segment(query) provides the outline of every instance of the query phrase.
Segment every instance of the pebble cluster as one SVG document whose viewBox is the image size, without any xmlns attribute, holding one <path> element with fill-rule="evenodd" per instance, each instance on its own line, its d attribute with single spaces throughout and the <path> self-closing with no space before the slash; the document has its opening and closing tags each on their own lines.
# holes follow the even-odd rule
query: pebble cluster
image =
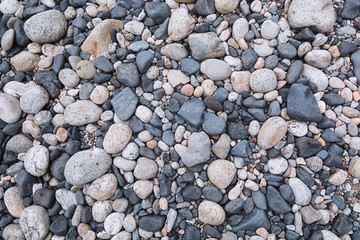
<svg viewBox="0 0 360 240">
<path fill-rule="evenodd" d="M 6 240 L 89 240 L 102 239 L 125 240 L 136 239 L 187 240 L 210 239 L 233 240 L 273 240 L 277 239 L 298 240 L 360 240 L 360 139 L 359 135 L 360 113 L 360 0 L 160 0 L 156 1 L 134 0 L 2 0 L 0 4 L 0 147 L 0 236 Z"/>
</svg>

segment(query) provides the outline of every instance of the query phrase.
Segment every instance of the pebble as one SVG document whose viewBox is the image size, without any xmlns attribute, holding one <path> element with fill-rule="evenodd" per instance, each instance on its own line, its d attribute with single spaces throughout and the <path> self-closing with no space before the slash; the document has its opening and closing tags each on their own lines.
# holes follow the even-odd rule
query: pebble
<svg viewBox="0 0 360 240">
<path fill-rule="evenodd" d="M 198 164 L 204 163 L 205 162 L 209 159 L 210 155 L 210 140 L 208 136 L 206 134 L 202 133 L 193 133 L 190 137 L 188 141 L 188 147 L 186 152 L 181 158 L 182 162 L 188 167 L 192 167 Z"/>
<path fill-rule="evenodd" d="M 273 117 L 266 120 L 266 121 L 262 126 L 258 134 L 258 138 L 257 142 L 260 147 L 264 149 L 268 149 L 276 145 L 285 135 L 287 131 L 287 125 L 285 121 L 285 120 L 280 117 Z"/>
<path fill-rule="evenodd" d="M 67 162 L 65 166 L 64 173 L 66 181 L 74 185 L 81 185 L 87 183 L 96 179 L 106 173 L 110 167 L 112 162 L 111 157 L 103 150 L 99 148 L 92 148 L 94 149 L 80 151 L 74 154 Z M 83 163 L 85 160 L 87 163 L 85 166 Z"/>
<path fill-rule="evenodd" d="M 360 164 L 360 158 L 356 156 L 352 158 L 349 165 L 349 173 L 354 177 L 358 177 L 360 176 L 360 172 L 359 168 Z"/>
<path fill-rule="evenodd" d="M 229 78 L 231 73 L 231 69 L 229 64 L 223 61 L 216 59 L 207 59 L 201 63 L 200 70 L 203 73 L 210 79 L 214 81 L 223 80 Z"/>
<path fill-rule="evenodd" d="M 173 44 L 169 44 L 162 47 L 160 51 L 161 55 L 163 55 L 173 60 L 179 61 L 187 57 L 188 56 L 188 52 L 186 48 L 182 45 L 178 43 L 171 43 Z"/>
<path fill-rule="evenodd" d="M 49 10 L 37 14 L 31 17 L 26 21 L 24 25 L 24 29 L 26 36 L 34 42 L 39 43 L 48 43 L 55 42 L 59 40 L 63 37 L 67 30 L 67 22 L 64 15 L 60 11 L 56 10 Z"/>
<path fill-rule="evenodd" d="M 221 189 L 225 189 L 229 186 L 233 179 L 236 173 L 236 169 L 233 163 L 229 161 L 225 160 L 215 160 L 208 166 L 207 173 L 208 176 L 210 181 L 217 187 Z"/>
<path fill-rule="evenodd" d="M 291 188 L 295 196 L 295 203 L 302 206 L 305 206 L 309 204 L 311 199 L 311 192 L 309 188 L 307 187 L 305 183 L 298 178 L 290 178 L 289 181 L 289 185 Z"/>
<path fill-rule="evenodd" d="M 20 224 L 9 224 L 4 228 L 2 236 L 5 239 L 12 239 L 25 240 L 25 238 L 24 234 L 21 229 L 19 225 Z"/>
<path fill-rule="evenodd" d="M 48 233 L 50 224 L 50 220 L 46 210 L 42 207 L 41 206 L 31 205 L 33 206 L 26 207 L 21 213 L 19 223 L 20 227 L 24 234 L 26 239 L 45 239 L 45 238 Z"/>
<path fill-rule="evenodd" d="M 111 125 L 105 136 L 103 143 L 103 147 L 106 152 L 110 154 L 115 154 L 121 152 L 126 146 L 130 140 L 132 135 L 132 131 L 131 130 L 126 124 L 120 123 L 116 123 L 112 125 Z"/>
<path fill-rule="evenodd" d="M 189 46 L 191 50 L 191 54 L 194 59 L 201 61 L 206 59 L 215 58 L 221 57 L 225 55 L 225 49 L 219 37 L 217 37 L 216 33 L 209 32 L 207 33 L 196 33 L 190 34 L 188 38 L 189 42 Z"/>
<path fill-rule="evenodd" d="M 322 217 L 321 213 L 320 213 L 315 209 L 311 206 L 305 206 L 300 209 L 300 214 L 301 212 L 302 219 L 306 224 L 310 224 L 315 222 L 321 219 Z"/>
<path fill-rule="evenodd" d="M 104 227 L 105 231 L 111 235 L 115 235 L 119 233 L 122 228 L 125 215 L 124 213 L 110 213 L 106 218 L 104 222 Z"/>
<path fill-rule="evenodd" d="M 85 60 L 80 60 L 76 65 L 76 72 L 79 77 L 83 79 L 92 79 L 96 72 L 96 70 L 93 63 L 91 61 Z"/>
<path fill-rule="evenodd" d="M 139 180 L 135 182 L 133 186 L 134 191 L 139 198 L 142 199 L 146 199 L 153 191 L 153 185 L 150 181 L 146 180 Z"/>
<path fill-rule="evenodd" d="M 112 210 L 113 210 L 112 208 L 111 201 L 106 200 L 104 201 L 96 201 L 92 207 L 92 216 L 95 221 L 101 223 L 103 223 L 109 214 L 111 214 Z"/>
<path fill-rule="evenodd" d="M 114 195 L 117 188 L 117 180 L 115 175 L 113 174 L 106 174 L 96 179 L 90 186 L 88 190 L 89 191 L 89 195 L 96 200 L 102 201 L 103 200 L 109 199 L 110 197 Z"/>
<path fill-rule="evenodd" d="M 49 151 L 46 147 L 39 145 L 41 146 L 35 146 L 29 149 L 27 153 L 26 154 L 24 162 L 24 166 L 27 172 L 34 176 L 39 177 L 45 174 L 48 168 L 49 162 Z"/>
<path fill-rule="evenodd" d="M 339 169 L 334 174 L 330 176 L 329 181 L 332 184 L 336 186 L 338 186 L 344 183 L 346 180 L 348 176 L 347 172 L 343 170 Z"/>
<path fill-rule="evenodd" d="M 254 71 L 250 76 L 250 87 L 254 92 L 258 92 L 263 93 L 269 92 L 275 89 L 277 84 L 277 79 L 275 74 L 272 70 L 266 69 L 261 69 Z"/>
<path fill-rule="evenodd" d="M 187 37 L 193 30 L 195 26 L 195 21 L 189 14 L 187 9 L 185 8 L 178 8 L 173 12 L 172 12 L 169 23 L 168 30 L 169 37 L 174 41 L 178 41 L 183 39 Z"/>
<path fill-rule="evenodd" d="M 11 50 L 12 47 L 14 42 L 15 36 L 15 31 L 12 29 L 8 29 L 3 35 L 1 39 L 1 46 L 4 51 L 8 51 Z"/>
<path fill-rule="evenodd" d="M 136 178 L 140 180 L 145 180 L 153 178 L 156 176 L 158 168 L 156 162 L 152 160 L 147 158 L 142 157 L 138 159 L 133 173 Z"/>
<path fill-rule="evenodd" d="M 17 122 L 20 118 L 22 113 L 22 110 L 20 106 L 20 101 L 16 98 L 10 95 L 4 93 L 0 93 L 0 106 L 1 104 L 0 113 L 0 119 L 7 123 L 13 123 Z"/>
<path fill-rule="evenodd" d="M 269 171 L 270 173 L 275 174 L 281 175 L 282 174 L 286 171 L 289 165 L 288 164 L 287 160 L 281 157 L 277 158 L 271 159 L 269 159 L 267 165 L 268 163 Z"/>
<path fill-rule="evenodd" d="M 64 120 L 68 123 L 75 126 L 79 126 L 95 122 L 99 120 L 101 116 L 103 110 L 91 101 L 87 100 L 79 100 L 69 105 L 65 108 L 64 115 Z"/>
<path fill-rule="evenodd" d="M 330 65 L 331 61 L 331 56 L 329 52 L 325 50 L 312 50 L 305 55 L 304 59 L 306 62 L 308 64 L 314 67 L 324 69 L 322 68 L 326 68 Z"/>
<path fill-rule="evenodd" d="M 277 24 L 270 20 L 265 20 L 261 26 L 261 36 L 264 38 L 269 40 L 274 39 L 276 38 L 280 30 L 280 28 Z"/>
<path fill-rule="evenodd" d="M 232 72 L 230 79 L 233 88 L 237 93 L 248 92 L 250 91 L 250 79 L 251 73 L 248 71 L 240 71 L 238 72 L 236 71 Z"/>
<path fill-rule="evenodd" d="M 4 202 L 7 209 L 11 215 L 12 216 L 16 218 L 19 218 L 21 214 L 21 213 L 25 207 L 23 204 L 22 198 L 21 198 L 18 187 L 11 187 L 5 191 L 4 198 Z"/>
<path fill-rule="evenodd" d="M 40 60 L 40 56 L 38 54 L 34 54 L 28 51 L 21 51 L 21 52 L 12 57 L 11 57 L 10 61 L 14 68 L 18 71 L 32 71 L 37 67 Z"/>
<path fill-rule="evenodd" d="M 199 218 L 204 224 L 209 224 L 215 226 L 217 226 L 223 223 L 225 219 L 225 212 L 222 207 L 218 204 L 212 201 L 202 201 L 199 206 L 198 210 Z"/>
<path fill-rule="evenodd" d="M 67 68 L 60 70 L 59 75 L 59 79 L 65 87 L 70 88 L 74 88 L 79 84 L 80 80 L 79 76 L 76 73 L 76 72 L 71 69 Z"/>
<path fill-rule="evenodd" d="M 246 33 L 249 31 L 249 25 L 247 20 L 243 18 L 238 18 L 234 23 L 232 29 L 232 35 L 236 42 L 239 42 L 239 40 L 244 38 Z"/>
</svg>

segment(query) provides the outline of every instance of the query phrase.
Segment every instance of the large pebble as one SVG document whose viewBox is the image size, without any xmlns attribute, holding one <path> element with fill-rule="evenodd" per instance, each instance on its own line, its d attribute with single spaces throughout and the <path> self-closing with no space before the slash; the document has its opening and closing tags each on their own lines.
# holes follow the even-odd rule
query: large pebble
<svg viewBox="0 0 360 240">
<path fill-rule="evenodd" d="M 298 178 L 290 178 L 288 183 L 291 188 L 292 189 L 295 196 L 295 203 L 301 205 L 301 206 L 305 206 L 309 204 L 311 200 L 312 195 L 310 190 L 305 183 Z"/>
<path fill-rule="evenodd" d="M 153 178 L 157 175 L 157 172 L 158 168 L 156 162 L 150 159 L 149 159 L 142 157 L 138 159 L 133 173 L 136 178 L 141 180 L 145 180 Z"/>
<path fill-rule="evenodd" d="M 240 1 L 241 0 L 215 0 L 215 7 L 217 11 L 223 14 L 229 13 L 235 10 L 235 9 L 238 5 Z"/>
<path fill-rule="evenodd" d="M 355 177 L 359 178 L 360 176 L 360 157 L 356 156 L 354 157 L 350 160 L 349 169 L 349 173 L 354 177 Z"/>
<path fill-rule="evenodd" d="M 269 172 L 273 174 L 279 174 L 277 175 L 284 173 L 287 169 L 288 167 L 288 163 L 286 159 L 281 157 L 277 158 L 269 159 L 267 163 L 269 168 Z"/>
<path fill-rule="evenodd" d="M 168 44 L 163 46 L 161 49 L 161 55 L 167 56 L 169 58 L 173 60 L 179 61 L 182 59 L 187 57 L 188 56 L 188 52 L 185 47 L 181 44 L 177 43 L 171 43 L 173 44 Z"/>
<path fill-rule="evenodd" d="M 21 52 L 10 58 L 11 65 L 16 69 L 14 70 L 23 71 L 32 71 L 37 67 L 40 60 L 40 56 L 38 54 L 34 54 L 28 51 L 21 51 Z"/>
<path fill-rule="evenodd" d="M 77 204 L 76 200 L 76 196 L 75 193 L 69 190 L 62 188 L 64 189 L 59 189 L 55 192 L 55 196 L 57 201 L 62 207 L 65 211 L 66 210 L 73 205 Z"/>
<path fill-rule="evenodd" d="M 21 5 L 18 1 L 14 0 L 3 0 L 5 1 L 1 1 L 0 8 L 0 12 L 2 12 L 4 14 L 14 14 L 19 9 Z"/>
<path fill-rule="evenodd" d="M 90 185 L 89 190 L 89 195 L 96 200 L 105 200 L 113 196 L 117 188 L 117 179 L 115 175 L 111 173 L 104 175 L 97 179 Z"/>
<path fill-rule="evenodd" d="M 257 142 L 260 147 L 264 149 L 268 149 L 276 145 L 285 135 L 287 131 L 287 124 L 285 120 L 280 117 L 273 117 L 269 119 L 262 125 L 258 135 L 258 140 Z"/>
<path fill-rule="evenodd" d="M 13 123 L 17 122 L 20 118 L 22 113 L 22 111 L 20 107 L 20 101 L 16 98 L 10 95 L 4 93 L 0 93 L 0 119 L 7 123 Z"/>
<path fill-rule="evenodd" d="M 207 169 L 207 174 L 209 178 L 210 181 L 216 186 L 221 189 L 225 189 L 229 186 L 233 179 L 236 173 L 236 169 L 234 164 L 231 162 L 227 160 L 216 160 L 212 162 L 211 163 Z"/>
<path fill-rule="evenodd" d="M 198 210 L 199 219 L 205 224 L 209 224 L 215 226 L 221 225 L 224 222 L 225 218 L 225 212 L 223 208 L 218 204 L 214 202 L 205 200 L 200 203 Z"/>
<path fill-rule="evenodd" d="M 96 201 L 93 206 L 92 209 L 92 213 L 93 219 L 97 222 L 101 223 L 105 221 L 106 217 L 110 215 L 113 210 L 112 207 L 112 201 L 106 200 L 104 201 Z"/>
<path fill-rule="evenodd" d="M 291 27 L 300 29 L 307 27 L 317 32 L 329 32 L 333 30 L 333 26 L 335 22 L 336 18 L 335 12 L 333 6 L 332 0 L 315 1 L 311 0 L 293 0 L 290 5 L 288 12 L 288 17 L 289 23 Z"/>
<path fill-rule="evenodd" d="M 25 207 L 23 204 L 23 200 L 20 195 L 18 187 L 11 187 L 5 191 L 4 198 L 4 202 L 6 206 L 7 209 L 12 216 L 16 218 L 19 218 L 22 211 Z"/>
<path fill-rule="evenodd" d="M 133 186 L 134 191 L 139 198 L 141 199 L 145 199 L 152 193 L 153 189 L 153 184 L 148 180 L 139 180 L 135 182 Z"/>
<path fill-rule="evenodd" d="M 111 213 L 111 214 L 107 216 L 104 222 L 104 227 L 105 231 L 111 235 L 114 235 L 119 233 L 122 228 L 125 215 L 124 213 L 118 213 L 114 212 L 116 213 Z"/>
<path fill-rule="evenodd" d="M 280 30 L 280 26 L 279 26 L 274 22 L 271 20 L 265 20 L 261 26 L 261 35 L 263 38 L 271 40 L 271 39 L 275 39 L 278 34 Z"/>
<path fill-rule="evenodd" d="M 14 42 L 15 35 L 15 31 L 12 29 L 8 29 L 3 35 L 1 39 L 1 46 L 5 52 L 11 50 L 12 47 Z"/>
<path fill-rule="evenodd" d="M 35 146 L 30 149 L 29 150 L 26 154 L 24 162 L 24 166 L 27 172 L 28 172 L 32 175 L 37 177 L 41 176 L 45 174 L 48 168 L 49 162 L 49 151 L 46 147 L 39 145 L 40 146 Z"/>
<path fill-rule="evenodd" d="M 126 146 L 131 139 L 132 135 L 132 131 L 131 130 L 126 124 L 122 123 L 118 123 L 111 125 L 105 136 L 103 143 L 103 147 L 106 152 L 111 154 L 115 154 L 121 152 Z"/>
<path fill-rule="evenodd" d="M 326 68 L 330 65 L 331 61 L 331 57 L 330 53 L 326 50 L 312 50 L 305 55 L 304 60 L 310 65 L 317 68 Z"/>
<path fill-rule="evenodd" d="M 216 34 L 217 33 L 210 32 L 206 32 L 208 33 L 194 33 L 189 35 L 189 45 L 191 50 L 191 54 L 193 58 L 200 61 L 211 58 L 216 58 L 221 57 L 225 55 L 225 49 L 223 44 L 220 39 Z"/>
<path fill-rule="evenodd" d="M 41 12 L 31 17 L 25 22 L 24 27 L 25 32 L 26 36 L 34 42 L 39 43 L 44 43 L 55 42 L 59 40 L 63 37 L 67 30 L 67 22 L 63 13 L 57 10 L 49 10 L 47 11 Z"/>
<path fill-rule="evenodd" d="M 106 173 L 111 166 L 112 162 L 111 157 L 102 149 L 98 148 L 94 148 L 89 150 L 85 150 L 75 153 L 68 161 L 65 166 L 64 175 L 65 173 L 65 178 L 70 184 L 77 185 L 81 185 L 92 181 Z"/>
<path fill-rule="evenodd" d="M 64 118 L 66 122 L 70 124 L 75 126 L 79 126 L 98 121 L 100 118 L 103 110 L 91 101 L 87 100 L 81 100 L 71 104 L 65 108 L 64 114 Z"/>
<path fill-rule="evenodd" d="M 59 72 L 59 80 L 63 83 L 65 87 L 69 88 L 73 88 L 77 86 L 79 84 L 80 80 L 79 76 L 78 76 L 74 70 L 67 68 L 63 69 Z"/>
<path fill-rule="evenodd" d="M 20 99 L 20 106 L 23 111 L 27 113 L 34 114 L 38 113 L 48 102 L 49 100 L 49 96 L 46 90 L 42 87 L 38 85 L 32 85 L 24 88 L 24 90 L 23 94 Z"/>
<path fill-rule="evenodd" d="M 201 63 L 200 70 L 203 73 L 210 79 L 215 81 L 219 80 L 223 80 L 228 79 L 231 73 L 231 69 L 229 64 L 221 60 L 215 59 L 207 59 Z"/>
<path fill-rule="evenodd" d="M 328 80 L 325 74 L 320 70 L 316 68 L 306 64 L 304 64 L 304 69 L 302 73 L 302 74 L 307 76 L 310 81 L 317 85 L 319 91 L 323 91 L 327 88 L 328 84 Z"/>
<path fill-rule="evenodd" d="M 260 69 L 253 72 L 250 77 L 250 85 L 251 89 L 255 92 L 265 93 L 271 91 L 275 89 L 277 84 L 277 79 L 275 74 L 272 70 L 263 68 L 265 69 Z"/>
<path fill-rule="evenodd" d="M 19 223 L 20 227 L 24 234 L 26 239 L 37 240 L 43 240 L 47 236 L 49 229 L 50 224 L 50 220 L 47 212 L 44 208 L 40 206 L 33 205 L 24 209 L 21 213 Z"/>
<path fill-rule="evenodd" d="M 244 18 L 238 18 L 234 23 L 232 27 L 232 35 L 236 42 L 239 42 L 239 40 L 244 38 L 246 33 L 249 31 L 249 26 L 248 21 Z"/>
<path fill-rule="evenodd" d="M 25 240 L 25 238 L 24 234 L 21 229 L 19 225 L 20 224 L 10 224 L 6 226 L 3 231 L 2 236 L 4 239 Z"/>
<path fill-rule="evenodd" d="M 168 28 L 168 33 L 171 40 L 175 41 L 179 41 L 187 37 L 193 30 L 195 26 L 195 21 L 189 14 L 187 9 L 185 8 L 177 8 L 171 15 Z"/>
<path fill-rule="evenodd" d="M 198 133 L 194 132 L 190 137 L 188 141 L 188 147 L 187 152 L 183 155 L 181 159 L 184 164 L 188 167 L 192 167 L 198 164 L 204 163 L 205 162 L 209 159 L 210 155 L 210 140 L 206 133 Z"/>
</svg>

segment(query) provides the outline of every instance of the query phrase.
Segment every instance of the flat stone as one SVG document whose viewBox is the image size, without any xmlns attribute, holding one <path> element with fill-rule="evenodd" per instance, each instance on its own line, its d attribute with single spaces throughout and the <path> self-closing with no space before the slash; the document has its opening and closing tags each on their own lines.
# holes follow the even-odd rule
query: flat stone
<svg viewBox="0 0 360 240">
<path fill-rule="evenodd" d="M 269 119 L 262 125 L 258 135 L 258 140 L 257 142 L 260 147 L 264 149 L 268 149 L 276 145 L 285 135 L 287 131 L 287 125 L 285 121 L 285 120 L 280 117 L 273 117 Z"/>
<path fill-rule="evenodd" d="M 329 0 L 323 1 L 320 3 L 309 0 L 304 1 L 300 0 L 296 0 L 291 2 L 288 13 L 288 17 L 289 23 L 291 27 L 299 29 L 307 27 L 314 31 L 319 32 L 329 32 L 333 30 L 333 26 L 336 20 L 335 13 L 332 3 L 333 2 Z M 301 11 L 297 10 L 301 9 Z"/>
<path fill-rule="evenodd" d="M 19 225 L 20 224 L 9 224 L 4 228 L 2 236 L 5 239 L 12 239 L 21 240 L 25 240 L 25 238 L 24 234 L 21 229 Z"/>
<path fill-rule="evenodd" d="M 64 114 L 64 118 L 66 122 L 70 124 L 75 126 L 79 126 L 98 121 L 100 118 L 103 110 L 91 101 L 87 100 L 81 100 L 71 104 L 65 108 Z"/>
<path fill-rule="evenodd" d="M 65 178 L 70 184 L 77 185 L 81 185 L 92 181 L 106 173 L 111 166 L 112 160 L 110 156 L 103 149 L 97 148 L 91 148 L 93 149 L 80 151 L 74 154 L 66 163 L 64 172 Z M 88 164 L 84 165 L 84 163 L 85 162 Z"/>
<path fill-rule="evenodd" d="M 303 121 L 311 121 L 318 122 L 321 120 L 322 116 L 314 95 L 311 92 L 309 87 L 301 84 L 295 84 L 291 85 L 287 100 L 287 112 L 290 117 L 296 120 Z"/>
<path fill-rule="evenodd" d="M 220 39 L 216 34 L 217 33 L 210 32 L 206 33 L 194 33 L 189 35 L 188 39 L 192 57 L 200 61 L 211 58 L 217 58 L 221 57 L 225 55 L 225 49 Z"/>
<path fill-rule="evenodd" d="M 200 70 L 203 73 L 210 79 L 215 81 L 219 80 L 223 80 L 228 79 L 231 73 L 231 69 L 229 64 L 221 60 L 215 59 L 207 59 L 201 63 Z"/>
<path fill-rule="evenodd" d="M 293 192 L 295 196 L 295 203 L 301 205 L 301 206 L 305 206 L 309 204 L 311 199 L 311 192 L 310 190 L 305 183 L 298 178 L 290 178 L 289 181 L 289 185 L 293 191 Z"/>
<path fill-rule="evenodd" d="M 111 235 L 114 235 L 119 233 L 123 226 L 123 223 L 125 215 L 124 213 L 120 213 L 114 212 L 107 216 L 104 222 L 104 227 L 105 231 Z"/>
<path fill-rule="evenodd" d="M 172 43 L 163 46 L 160 51 L 161 55 L 163 55 L 173 60 L 179 61 L 182 59 L 187 57 L 188 56 L 188 52 L 186 48 L 181 44 L 177 43 Z M 189 36 L 189 40 L 190 42 L 190 38 Z"/>
<path fill-rule="evenodd" d="M 192 167 L 198 164 L 200 164 L 206 162 L 210 157 L 210 140 L 208 136 L 206 134 L 202 133 L 198 133 L 194 132 L 190 137 L 188 141 L 188 148 L 186 153 L 181 157 L 181 161 L 188 167 Z"/>
<path fill-rule="evenodd" d="M 105 19 L 102 23 L 98 25 L 92 30 L 90 34 L 85 40 L 81 46 L 81 51 L 83 52 L 87 52 L 96 57 L 99 56 L 107 56 L 109 55 L 108 46 L 113 43 L 110 33 L 111 30 L 114 29 L 116 30 L 120 28 L 123 28 L 123 22 L 119 20 L 111 19 Z"/>
<path fill-rule="evenodd" d="M 217 187 L 221 189 L 225 189 L 229 186 L 233 179 L 236 173 L 236 169 L 234 164 L 232 162 L 225 160 L 216 160 L 212 162 L 211 163 L 207 169 L 207 174 L 209 178 L 210 181 Z"/>
<path fill-rule="evenodd" d="M 193 99 L 187 101 L 183 104 L 178 112 L 178 115 L 186 121 L 193 126 L 198 127 L 200 127 L 202 123 L 202 119 L 203 111 L 205 110 L 205 106 L 203 102 L 201 100 L 197 99 Z"/>
<path fill-rule="evenodd" d="M 230 78 L 232 86 L 235 91 L 239 93 L 245 92 L 249 92 L 250 90 L 250 77 L 251 73 L 248 71 L 233 71 Z"/>
<path fill-rule="evenodd" d="M 140 228 L 146 231 L 152 232 L 156 232 L 161 230 L 164 226 L 166 218 L 165 216 L 155 215 L 148 215 L 140 218 L 138 224 Z"/>
<path fill-rule="evenodd" d="M 229 1 L 223 0 L 215 0 L 215 7 L 217 11 L 223 14 L 228 13 L 229 13 L 235 10 L 235 9 L 239 4 L 240 0 L 227 0 Z"/>
<path fill-rule="evenodd" d="M 66 210 L 73 205 L 77 205 L 75 193 L 69 190 L 65 189 L 58 189 L 57 191 L 56 189 L 55 196 L 57 201 L 61 206 L 64 210 Z"/>
<path fill-rule="evenodd" d="M 269 168 L 269 172 L 273 174 L 279 174 L 277 175 L 284 173 L 287 169 L 289 165 L 288 166 L 288 161 L 284 158 L 280 157 L 278 158 L 273 158 L 268 160 L 267 164 Z"/>
<path fill-rule="evenodd" d="M 291 208 L 289 204 L 281 197 L 280 193 L 276 188 L 272 186 L 268 186 L 267 189 L 266 193 L 266 197 L 267 203 L 270 209 L 275 212 L 280 214 L 287 213 L 291 211 Z"/>
<path fill-rule="evenodd" d="M 222 207 L 218 204 L 214 202 L 205 200 L 200 203 L 198 210 L 199 219 L 205 224 L 209 224 L 215 226 L 221 225 L 224 222 L 225 218 L 225 212 Z"/>
<path fill-rule="evenodd" d="M 244 219 L 240 222 L 240 224 L 234 227 L 233 228 L 234 231 L 245 230 L 249 230 L 247 229 L 254 231 L 259 228 L 262 227 L 268 230 L 270 230 L 270 222 L 265 211 L 257 208 L 254 208 L 249 215 L 245 215 Z"/>
<path fill-rule="evenodd" d="M 46 43 L 55 42 L 59 40 L 63 37 L 67 30 L 67 22 L 65 17 L 61 11 L 55 10 L 49 10 L 37 14 L 31 17 L 26 21 L 24 25 L 24 29 L 26 36 L 34 42 L 39 43 Z"/>
<path fill-rule="evenodd" d="M 59 79 L 65 87 L 69 88 L 73 88 L 77 86 L 79 84 L 80 80 L 79 76 L 78 76 L 74 70 L 67 68 L 60 70 L 59 75 Z"/>
<path fill-rule="evenodd" d="M 211 146 L 211 148 L 214 154 L 221 159 L 225 159 L 229 153 L 230 149 L 230 141 L 231 141 L 230 137 L 226 134 L 222 134 L 217 142 Z"/>
<path fill-rule="evenodd" d="M 296 139 L 295 143 L 297 150 L 298 156 L 307 157 L 313 156 L 314 155 L 320 151 L 322 147 L 320 142 L 312 138 L 305 137 L 301 137 Z"/>
<path fill-rule="evenodd" d="M 124 85 L 128 87 L 137 87 L 140 83 L 140 78 L 137 67 L 136 66 L 134 63 L 122 63 L 124 64 L 120 64 L 117 68 L 117 73 L 116 77 L 119 82 Z"/>
<path fill-rule="evenodd" d="M 321 219 L 321 213 L 315 209 L 311 206 L 305 206 L 300 209 L 300 214 L 301 212 L 302 219 L 306 224 L 310 224 L 315 222 Z"/>
<path fill-rule="evenodd" d="M 134 191 L 140 199 L 146 199 L 153 191 L 153 183 L 148 180 L 139 180 L 135 182 L 133 186 Z"/>
<path fill-rule="evenodd" d="M 238 41 L 246 36 L 245 35 L 249 30 L 249 26 L 248 21 L 244 18 L 238 18 L 234 23 L 232 27 L 232 35 L 236 42 L 240 42 Z"/>
<path fill-rule="evenodd" d="M 354 177 L 360 177 L 360 157 L 356 156 L 354 157 L 350 160 L 349 169 L 350 170 L 348 170 L 350 174 Z"/>
<path fill-rule="evenodd" d="M 128 87 L 126 87 L 119 93 L 114 97 L 112 98 L 111 103 L 116 114 L 119 118 L 123 121 L 129 120 L 131 117 L 135 112 L 137 104 L 139 100 L 136 94 Z"/>
<path fill-rule="evenodd" d="M 168 82 L 173 86 L 171 87 L 175 87 L 181 84 L 185 84 L 189 82 L 190 82 L 190 78 L 183 73 L 179 70 L 169 70 L 167 77 L 168 77 Z"/>
<path fill-rule="evenodd" d="M 341 169 L 337 169 L 336 173 L 332 174 L 329 179 L 329 182 L 332 184 L 336 186 L 340 186 L 341 185 L 346 181 L 348 176 L 347 172 Z"/>
<path fill-rule="evenodd" d="M 331 61 L 331 57 L 330 53 L 326 50 L 312 50 L 305 55 L 304 60 L 310 65 L 317 68 L 326 68 L 330 65 Z"/>
</svg>

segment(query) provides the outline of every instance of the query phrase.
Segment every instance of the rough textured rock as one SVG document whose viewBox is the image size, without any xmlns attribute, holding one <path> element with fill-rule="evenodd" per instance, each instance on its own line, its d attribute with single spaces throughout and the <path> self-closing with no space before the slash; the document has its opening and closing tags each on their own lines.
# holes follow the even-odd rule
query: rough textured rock
<svg viewBox="0 0 360 240">
<path fill-rule="evenodd" d="M 34 54 L 28 51 L 22 51 L 11 58 L 11 63 L 17 71 L 25 71 L 29 70 L 30 71 L 34 70 L 37 66 L 39 61 L 40 61 L 40 57 L 38 54 Z"/>
<path fill-rule="evenodd" d="M 221 57 L 225 55 L 225 49 L 219 37 L 217 37 L 216 33 L 210 32 L 206 33 L 194 33 L 189 35 L 189 45 L 191 50 L 191 54 L 193 58 L 200 61 L 211 58 L 217 58 Z"/>
<path fill-rule="evenodd" d="M 49 230 L 50 222 L 50 220 L 47 211 L 42 207 L 34 205 L 33 205 L 26 208 L 21 212 L 19 224 L 24 234 L 26 239 L 37 239 L 41 240 L 45 239 L 46 236 Z"/>
</svg>

